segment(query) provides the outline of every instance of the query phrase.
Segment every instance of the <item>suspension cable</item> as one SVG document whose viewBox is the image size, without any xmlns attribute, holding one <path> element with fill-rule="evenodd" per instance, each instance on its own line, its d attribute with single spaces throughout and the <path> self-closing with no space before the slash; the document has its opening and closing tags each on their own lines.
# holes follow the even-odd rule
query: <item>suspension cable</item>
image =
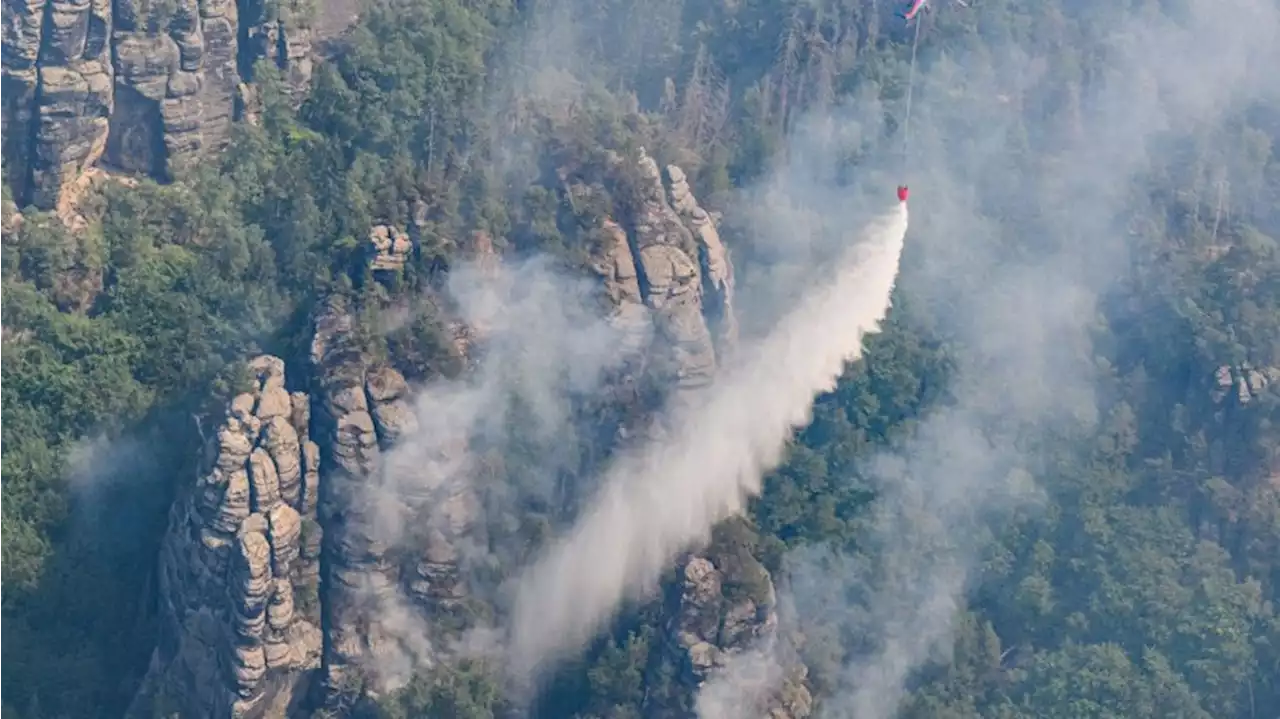
<svg viewBox="0 0 1280 719">
<path fill-rule="evenodd" d="M 915 30 L 912 46 L 907 91 L 905 102 L 905 110 L 903 126 L 902 169 L 903 178 L 905 182 L 910 134 L 910 123 L 912 107 L 912 99 L 917 52 L 922 18 L 916 17 Z"/>
</svg>

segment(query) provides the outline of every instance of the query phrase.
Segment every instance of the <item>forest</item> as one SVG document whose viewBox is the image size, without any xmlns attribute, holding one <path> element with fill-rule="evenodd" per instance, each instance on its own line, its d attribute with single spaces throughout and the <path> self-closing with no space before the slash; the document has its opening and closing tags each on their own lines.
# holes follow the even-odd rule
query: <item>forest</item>
<svg viewBox="0 0 1280 719">
<path fill-rule="evenodd" d="M 306 97 L 291 96 L 277 67 L 257 65 L 255 121 L 237 122 L 227 149 L 169 181 L 106 182 L 75 229 L 48 212 L 17 207 L 6 175 L 3 247 L 3 719 L 122 717 L 137 694 L 159 641 L 157 560 L 173 503 L 193 488 L 205 434 L 244 385 L 244 361 L 267 351 L 294 367 L 309 355 L 317 306 L 337 295 L 363 310 L 359 338 L 416 384 L 463 373 L 441 311 L 379 335 L 376 308 L 439 291 L 486 237 L 505 263 L 547 257 L 558 271 L 582 275 L 602 241 L 602 218 L 629 216 L 636 180 L 609 160 L 639 149 L 684 169 L 698 198 L 720 221 L 744 293 L 769 277 L 771 249 L 749 207 L 754 189 L 789 179 L 881 193 L 887 206 L 896 182 L 912 180 L 912 220 L 889 315 L 792 440 L 745 515 L 717 526 L 710 550 L 736 592 L 760 596 L 759 566 L 795 604 L 779 626 L 794 628 L 815 717 L 1098 719 L 1117 717 L 1280 719 L 1280 235 L 1280 85 L 1263 73 L 1280 10 L 1265 0 L 1091 0 L 934 2 L 914 23 L 903 22 L 898 4 L 864 0 L 372 0 L 318 65 Z M 527 710 L 534 716 L 602 719 L 699 716 L 666 644 L 662 597 L 628 604 L 585 650 L 558 665 Z M 464 660 L 424 670 L 395 692 L 313 700 L 297 716 L 508 718 L 520 712 L 489 660 Z M 413 254 L 390 281 L 369 270 L 364 240 L 377 224 L 419 228 Z M 614 447 L 581 417 L 562 481 L 586 488 Z M 571 522 L 576 505 L 528 508 L 516 531 L 528 543 Z M 808 138 L 862 123 L 834 154 Z M 573 202 L 563 168 L 597 190 L 589 203 Z M 540 460 L 507 455 L 498 482 Z M 907 93 L 913 101 L 909 152 L 900 157 Z M 878 460 L 905 456 L 898 471 Z"/>
</svg>

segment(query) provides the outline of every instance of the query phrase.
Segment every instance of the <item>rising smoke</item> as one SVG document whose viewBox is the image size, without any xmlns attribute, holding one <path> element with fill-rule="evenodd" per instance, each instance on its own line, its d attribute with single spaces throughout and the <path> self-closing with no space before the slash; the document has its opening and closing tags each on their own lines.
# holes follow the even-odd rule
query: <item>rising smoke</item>
<svg viewBox="0 0 1280 719">
<path fill-rule="evenodd" d="M 964 51 L 939 59 L 920 77 L 911 175 L 919 212 L 920 261 L 904 275 L 904 290 L 932 306 L 962 349 L 953 406 L 926 419 L 906 445 L 870 460 L 862 471 L 881 495 L 868 524 L 867 556 L 843 557 L 828 550 L 805 550 L 785 558 L 792 605 L 784 626 L 814 638 L 860 634 L 860 648 L 809 645 L 805 658 L 825 653 L 836 694 L 823 703 L 826 716 L 882 719 L 895 714 L 910 672 L 948 643 L 954 618 L 993 522 L 1039 496 L 1025 468 L 1035 464 L 1016 441 L 1024 430 L 1089 423 L 1096 415 L 1088 334 L 1094 303 L 1126 259 L 1123 232 L 1114 225 L 1135 175 L 1146 169 L 1154 136 L 1212 121 L 1243 93 L 1261 90 L 1258 68 L 1275 67 L 1275 9 L 1240 0 L 1183 2 L 1178 23 L 1156 13 L 1117 22 L 1098 91 L 1068 109 L 1029 109 L 1008 98 L 1034 97 L 1059 79 L 1034 40 L 983 50 L 997 59 L 971 75 Z M 606 473 L 601 494 L 572 529 L 520 577 L 511 630 L 510 667 L 520 679 L 534 679 L 545 666 L 587 642 L 625 599 L 650 589 L 676 553 L 705 539 L 714 523 L 738 511 L 782 452 L 792 428 L 805 422 L 814 395 L 828 388 L 886 310 L 906 227 L 905 210 L 880 217 L 828 287 L 786 298 L 789 311 L 741 351 L 742 362 L 723 371 L 701 406 L 673 419 L 673 442 L 627 453 Z M 583 392 L 617 359 L 606 329 L 581 332 L 574 302 L 548 292 L 537 301 L 479 301 L 469 306 L 506 326 L 491 333 L 500 346 L 473 382 L 433 384 L 417 401 L 421 416 L 436 418 L 388 464 L 405 468 L 384 487 L 398 502 L 429 474 L 428 488 L 470 482 L 469 457 L 442 468 L 432 463 L 461 436 L 501 444 L 506 429 L 492 418 L 513 390 L 535 405 L 541 434 L 552 445 L 568 414 L 563 366 L 578 361 Z M 742 716 L 737 700 L 781 679 L 772 646 L 734 660 L 699 698 L 703 719 Z M 829 246 L 804 240 L 840 227 L 784 222 L 766 193 L 757 230 L 789 248 L 794 265 L 777 269 L 771 287 L 800 287 Z M 1029 177 L 1018 166 L 1013 136 L 1020 127 L 1044 131 L 1056 144 L 1052 160 Z M 788 205 L 803 207 L 838 184 L 825 175 L 803 187 L 766 182 Z M 405 537 L 405 514 L 391 501 L 383 526 L 393 539 Z M 530 475 L 532 491 L 550 493 L 553 471 Z M 885 195 L 893 181 L 870 173 L 861 179 Z M 1036 248 L 1034 261 L 1015 258 L 1019 243 Z M 533 76 L 558 88 L 564 76 Z M 480 562 L 489 548 L 475 547 Z"/>
<path fill-rule="evenodd" d="M 911 672 L 929 660 L 944 657 L 972 574 L 994 527 L 1011 512 L 1033 508 L 1040 494 L 1029 472 L 1041 462 L 1022 442 L 1032 436 L 1087 429 L 1099 414 L 1088 335 L 1097 299 L 1117 277 L 1128 256 L 1121 217 L 1141 176 L 1152 169 L 1161 139 L 1216 125 L 1246 102 L 1276 87 L 1261 69 L 1280 63 L 1275 40 L 1280 23 L 1274 3 L 1191 0 L 1162 14 L 1150 4 L 1135 16 L 1118 14 L 1103 36 L 1108 58 L 1091 93 L 1054 107 L 1016 106 L 1017 101 L 1060 93 L 1063 76 L 1043 38 L 939 58 L 919 79 L 912 178 L 916 198 L 929 197 L 917 210 L 922 262 L 904 270 L 902 291 L 932 302 L 959 346 L 960 369 L 953 381 L 954 405 L 927 418 L 904 446 L 869 460 L 861 472 L 879 494 L 858 556 L 842 556 L 828 548 L 807 548 L 784 558 L 794 610 L 782 630 L 813 638 L 803 655 L 835 691 L 821 701 L 820 717 L 886 719 L 897 714 Z M 703 689 L 698 706 L 701 719 L 740 717 L 725 701 L 753 687 L 739 684 L 738 664 L 732 663 Z M 1018 171 L 1019 134 L 1024 129 L 1049 147 L 1038 170 Z M 759 663 L 767 647 L 738 661 Z M 857 636 L 856 647 L 828 638 Z M 1000 226 L 982 216 L 1004 216 Z"/>
<path fill-rule="evenodd" d="M 745 315 L 775 327 L 742 348 L 740 365 L 725 370 L 698 410 L 669 418 L 675 442 L 640 448 L 619 460 L 603 479 L 603 490 L 575 531 L 519 579 L 508 662 L 518 682 L 533 679 L 552 660 L 583 645 L 626 597 L 650 588 L 677 552 L 703 540 L 717 521 L 742 510 L 745 500 L 758 492 L 762 473 L 777 463 L 794 428 L 806 422 L 814 396 L 831 388 L 847 361 L 857 357 L 864 332 L 873 331 L 887 309 L 906 228 L 906 209 L 878 187 L 879 216 L 859 232 L 858 225 L 872 205 L 835 181 L 831 152 L 858 148 L 880 128 L 880 105 L 868 102 L 801 126 L 809 141 L 795 147 L 788 166 L 744 199 L 769 271 L 748 286 Z M 537 421 L 521 429 L 548 451 L 563 443 L 573 397 L 593 394 L 605 373 L 626 361 L 616 329 L 592 316 L 587 286 L 551 272 L 545 261 L 485 271 L 467 266 L 451 272 L 450 295 L 466 324 L 482 328 L 486 351 L 472 379 L 434 382 L 417 392 L 413 403 L 420 427 L 384 456 L 384 470 L 365 489 L 375 510 L 370 527 L 378 540 L 391 548 L 423 545 L 422 528 L 461 526 L 458 498 L 476 490 L 477 446 L 503 447 L 512 441 L 505 411 L 513 398 L 532 409 Z M 430 666 L 438 654 L 428 620 L 413 610 L 398 588 L 376 579 L 365 586 L 362 599 L 395 641 L 385 646 L 371 669 L 393 687 L 416 670 Z M 486 511 L 501 513 L 501 492 L 551 499 L 557 467 L 545 461 L 518 478 L 519 487 L 488 487 Z M 487 538 L 473 533 L 457 538 L 462 562 L 472 579 L 498 566 Z M 564 76 L 531 66 L 517 75 L 522 91 L 542 99 L 541 82 Z M 842 268 L 813 290 L 824 262 Z M 403 326 L 410 318 L 401 309 L 386 319 L 389 327 Z M 513 156 L 532 151 L 512 142 Z M 783 321 L 775 321 L 781 307 L 791 309 Z M 666 519 L 659 527 L 647 524 L 655 515 Z M 515 496 L 504 502 L 516 514 Z"/>
<path fill-rule="evenodd" d="M 874 331 L 887 309 L 907 226 L 906 205 L 897 205 L 873 221 L 852 246 L 832 280 L 812 290 L 778 326 L 755 345 L 741 350 L 742 362 L 727 368 L 697 405 L 670 419 L 672 440 L 643 447 L 618 459 L 607 472 L 601 493 L 568 535 L 557 542 L 522 576 L 513 613 L 510 668 L 518 679 L 535 677 L 542 663 L 583 646 L 613 614 L 622 600 L 650 590 L 676 555 L 707 539 L 714 524 L 743 510 L 746 499 L 759 492 L 762 475 L 780 461 L 789 434 L 808 420 L 814 396 L 831 389 L 847 361 L 857 358 L 865 332 Z"/>
<path fill-rule="evenodd" d="M 380 471 L 361 485 L 370 537 L 392 552 L 409 548 L 443 551 L 463 574 L 461 578 L 472 594 L 493 601 L 497 590 L 492 570 L 522 552 L 517 539 L 501 534 L 529 506 L 550 506 L 556 498 L 558 476 L 572 458 L 569 436 L 574 399 L 595 393 L 608 371 L 627 359 L 618 352 L 617 330 L 588 310 L 593 287 L 585 279 L 563 276 L 545 257 L 499 265 L 463 264 L 450 273 L 446 299 L 484 342 L 476 367 L 459 379 L 439 378 L 418 389 L 411 403 L 417 426 L 384 454 Z M 439 647 L 430 623 L 402 591 L 375 571 L 358 587 L 358 597 L 389 637 L 367 668 L 387 687 L 399 686 L 416 671 L 430 667 L 444 650 L 456 655 L 461 647 Z M 506 472 L 498 482 L 489 477 L 493 458 L 513 455 L 517 443 L 527 460 L 518 473 Z M 410 320 L 400 308 L 385 323 L 390 330 Z M 490 628 L 481 626 L 464 643 L 486 636 Z"/>
</svg>

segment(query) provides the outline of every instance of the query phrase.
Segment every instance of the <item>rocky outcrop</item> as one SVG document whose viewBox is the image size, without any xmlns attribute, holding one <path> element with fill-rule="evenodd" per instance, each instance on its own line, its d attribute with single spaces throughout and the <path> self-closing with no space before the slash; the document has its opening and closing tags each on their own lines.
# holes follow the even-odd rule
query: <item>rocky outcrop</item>
<svg viewBox="0 0 1280 719">
<path fill-rule="evenodd" d="M 713 551 L 711 555 L 727 566 L 723 570 L 708 556 L 693 556 L 682 567 L 679 601 L 671 614 L 667 634 L 668 642 L 684 682 L 694 691 L 700 690 L 720 672 L 732 672 L 732 691 L 738 694 L 728 703 L 742 716 L 766 716 L 770 719 L 801 719 L 810 715 L 812 698 L 805 684 L 806 672 L 802 664 L 787 661 L 775 650 L 778 640 L 778 618 L 774 588 L 768 572 L 751 555 L 741 551 L 731 558 Z"/>
<path fill-rule="evenodd" d="M 403 375 L 367 354 L 365 341 L 343 297 L 333 295 L 316 313 L 306 391 L 287 391 L 282 360 L 263 355 L 248 364 L 255 388 L 233 400 L 201 479 L 190 496 L 174 506 L 161 563 L 165 634 L 134 708 L 140 716 L 156 705 L 176 708 L 185 716 L 280 716 L 300 702 L 313 674 L 321 680 L 321 702 L 359 686 L 376 692 L 393 685 L 403 672 L 435 662 L 433 617 L 459 607 L 470 596 L 462 566 L 480 506 L 469 477 L 467 444 L 456 428 L 429 415 L 420 422 Z"/>
<path fill-rule="evenodd" d="M 698 402 L 724 360 L 737 346 L 737 326 L 733 310 L 734 271 L 713 216 L 699 205 L 681 168 L 667 165 L 665 186 L 657 163 L 641 149 L 639 160 L 639 205 L 633 208 L 631 234 L 611 219 L 602 223 L 592 265 L 613 308 L 613 321 L 626 338 L 620 351 L 643 351 L 664 379 L 674 380 L 673 411 Z M 683 669 L 682 678 L 692 693 L 733 660 L 777 640 L 777 615 L 772 581 L 767 571 L 744 547 L 729 540 L 730 550 L 721 545 L 687 559 L 681 567 L 680 601 L 668 610 L 667 643 L 672 660 Z M 775 719 L 809 716 L 811 704 L 802 666 L 797 663 L 764 689 L 754 709 Z M 667 430 L 660 418 L 645 429 L 648 441 L 661 441 Z M 741 527 L 732 523 L 720 534 L 732 537 Z"/>
<path fill-rule="evenodd" d="M 324 657 L 324 675 L 331 698 L 361 680 L 372 680 L 374 690 L 393 684 L 397 677 L 387 675 L 389 666 L 397 671 L 429 664 L 436 660 L 430 616 L 465 599 L 468 590 L 462 579 L 460 546 L 478 515 L 478 501 L 465 481 L 465 438 L 450 442 L 446 437 L 459 429 L 433 425 L 428 441 L 398 443 L 420 429 L 420 419 L 408 402 L 408 385 L 397 370 L 370 361 L 354 334 L 354 323 L 344 300 L 333 296 L 318 316 L 311 350 L 317 428 L 324 451 L 325 475 L 319 520 L 325 525 L 326 581 L 326 624 L 329 634 Z"/>
<path fill-rule="evenodd" d="M 603 282 L 604 292 L 612 307 L 612 319 L 624 336 L 622 351 L 629 353 L 645 351 L 656 374 L 675 383 L 677 402 L 711 383 L 717 369 L 717 354 L 731 352 L 738 332 L 732 314 L 733 269 L 712 217 L 699 206 L 680 167 L 671 165 L 666 169 L 670 187 L 664 184 L 657 162 L 641 148 L 637 162 L 639 198 L 631 213 L 630 231 L 607 217 L 601 224 L 591 267 Z"/>
<path fill-rule="evenodd" d="M 113 22 L 110 0 L 4 0 L 3 74 L 5 159 L 15 165 L 8 175 L 25 181 L 12 188 L 20 205 L 30 201 L 49 210 L 56 204 L 59 188 L 96 162 L 104 152 L 112 100 L 112 66 L 109 39 Z"/>
<path fill-rule="evenodd" d="M 703 312 L 713 330 L 717 351 L 723 353 L 731 352 L 736 345 L 738 333 L 737 322 L 733 310 L 733 296 L 734 280 L 733 267 L 712 216 L 699 205 L 690 188 L 684 173 L 677 165 L 668 165 L 666 169 L 669 182 L 670 203 L 695 238 L 703 280 Z"/>
<path fill-rule="evenodd" d="M 677 392 L 687 392 L 709 385 L 717 367 L 715 348 L 702 309 L 702 271 L 698 262 L 699 246 L 692 233 L 668 203 L 657 163 L 642 150 L 639 162 L 642 200 L 633 217 L 634 247 L 641 273 L 646 303 L 653 311 L 656 329 L 663 342 L 657 354 L 659 365 L 666 365 L 676 381 Z"/>
<path fill-rule="evenodd" d="M 236 103 L 238 9 L 232 0 L 172 0 L 169 5 L 128 0 L 117 4 L 114 35 L 115 75 L 114 106 L 107 141 L 107 159 L 115 168 L 163 178 L 185 169 L 200 157 L 223 147 L 228 137 Z"/>
<path fill-rule="evenodd" d="M 65 188 L 101 160 L 115 168 L 164 179 L 223 146 L 228 138 L 238 99 L 238 89 L 256 59 L 267 58 L 283 69 L 290 88 L 300 92 L 308 86 L 311 74 L 310 12 L 301 1 L 274 3 L 255 0 L 4 0 L 3 73 L 5 160 L 16 165 L 9 174 L 18 203 L 48 209 L 56 207 Z M 249 41 L 240 48 L 241 30 Z"/>
<path fill-rule="evenodd" d="M 393 227 L 386 225 L 376 225 L 371 229 L 368 237 L 369 241 L 370 266 L 373 271 L 393 271 L 403 268 L 408 259 L 413 246 L 412 241 L 408 235 Z"/>
<path fill-rule="evenodd" d="M 317 318 L 311 353 L 317 400 L 315 424 L 325 443 L 325 491 L 319 516 L 327 529 L 324 550 L 328 557 L 326 621 L 330 634 L 324 657 L 325 679 L 335 688 L 347 684 L 346 674 L 366 653 L 376 626 L 362 632 L 362 605 L 366 591 L 378 592 L 388 583 L 391 571 L 386 548 L 373 532 L 373 518 L 360 484 L 378 469 L 382 454 L 365 390 L 366 358 L 353 333 L 354 322 L 341 298 L 333 297 Z"/>
<path fill-rule="evenodd" d="M 203 472 L 190 492 L 173 506 L 159 564 L 160 639 L 145 684 L 129 714 L 148 717 L 157 705 L 185 716 L 224 717 L 262 716 L 283 717 L 308 674 L 320 666 L 322 641 L 318 591 L 321 533 L 316 517 L 319 482 L 319 448 L 309 438 L 309 401 L 305 393 L 289 393 L 285 388 L 284 361 L 272 356 L 260 356 L 248 363 L 254 389 L 234 398 L 223 422 L 209 440 Z"/>
<path fill-rule="evenodd" d="M 652 318 L 640 289 L 639 276 L 625 230 L 614 221 L 606 219 L 601 229 L 602 240 L 592 261 L 592 269 L 602 278 L 604 291 L 612 309 L 611 319 L 623 338 L 621 351 L 627 354 L 638 354 L 647 348 L 652 336 Z"/>
<path fill-rule="evenodd" d="M 1247 404 L 1274 383 L 1280 382 L 1280 368 L 1270 367 L 1255 367 L 1247 362 L 1238 366 L 1222 365 L 1214 372 L 1214 385 L 1210 395 L 1215 403 L 1222 403 L 1229 395 L 1233 395 L 1240 404 Z"/>
<path fill-rule="evenodd" d="M 279 716 L 298 701 L 311 678 L 325 689 L 314 697 L 332 706 L 355 690 L 381 692 L 396 686 L 396 673 L 421 669 L 445 658 L 441 616 L 466 607 L 487 587 L 468 586 L 469 560 L 486 551 L 468 437 L 452 415 L 434 415 L 428 398 L 411 402 L 406 378 L 376 355 L 348 300 L 334 294 L 316 310 L 304 392 L 287 391 L 282 361 L 262 356 L 249 364 L 256 386 L 233 401 L 197 489 L 175 506 L 161 564 L 165 633 L 137 706 L 154 706 L 155 697 L 177 697 L 183 713 L 194 716 Z M 698 205 L 680 168 L 667 166 L 665 183 L 656 163 L 643 152 L 638 161 L 641 195 L 624 223 L 603 220 L 592 262 L 625 340 L 617 351 L 636 356 L 683 401 L 697 402 L 736 339 L 732 315 L 733 269 L 712 217 Z M 750 554 L 728 561 L 710 550 L 682 565 L 684 597 L 668 614 L 668 642 L 691 692 L 736 654 L 771 638 L 777 623 L 771 580 Z M 391 271 L 403 265 L 414 240 L 394 227 L 377 226 L 368 235 L 372 268 Z M 488 235 L 477 234 L 462 244 L 482 283 L 500 260 Z M 447 323 L 458 354 L 468 358 L 472 342 L 485 340 L 484 324 Z M 739 591 L 750 574 L 752 591 Z"/>
<path fill-rule="evenodd" d="M 641 150 L 642 206 L 635 219 L 635 247 L 647 306 L 652 310 L 660 336 L 671 350 L 669 357 L 676 368 L 677 412 L 681 404 L 696 404 L 702 391 L 712 383 L 719 364 L 736 349 L 738 330 L 733 308 L 734 269 L 713 217 L 699 205 L 681 168 L 667 165 L 665 194 L 657 163 Z M 773 582 L 768 572 L 740 543 L 735 546 L 732 537 L 743 527 L 733 519 L 719 530 L 722 538 L 707 551 L 688 558 L 681 569 L 680 601 L 670 613 L 667 638 L 686 684 L 695 692 L 729 663 L 776 643 L 778 620 Z M 794 662 L 773 684 L 766 684 L 750 710 L 774 719 L 809 716 L 811 699 L 804 681 L 804 666 Z"/>
<path fill-rule="evenodd" d="M 246 55 L 251 58 L 267 59 L 281 69 L 288 89 L 295 93 L 295 99 L 301 99 L 300 94 L 309 86 L 313 69 L 312 47 L 313 39 L 312 29 L 317 9 L 304 0 L 283 0 L 276 2 L 265 0 L 241 0 L 242 22 L 246 30 L 247 45 Z M 246 77 L 251 69 L 245 68 Z"/>
<path fill-rule="evenodd" d="M 762 574 L 763 597 L 746 593 L 731 598 L 725 596 L 725 576 L 707 557 L 695 556 L 686 563 L 682 572 L 682 589 L 680 601 L 671 623 L 671 633 L 687 659 L 686 667 L 689 679 L 699 684 L 705 680 L 713 669 L 724 664 L 726 653 L 747 649 L 776 628 L 777 618 L 773 588 L 763 567 L 757 565 L 754 569 Z"/>
</svg>

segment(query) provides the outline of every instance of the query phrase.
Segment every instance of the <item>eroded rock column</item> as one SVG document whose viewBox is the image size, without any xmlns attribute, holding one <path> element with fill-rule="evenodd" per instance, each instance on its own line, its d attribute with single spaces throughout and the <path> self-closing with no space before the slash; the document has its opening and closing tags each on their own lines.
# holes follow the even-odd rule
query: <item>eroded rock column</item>
<svg viewBox="0 0 1280 719">
<path fill-rule="evenodd" d="M 163 634 L 132 715 L 147 716 L 154 705 L 189 716 L 230 717 L 255 716 L 282 717 L 305 673 L 319 668 L 322 641 L 318 597 L 319 529 L 315 516 L 319 471 L 317 446 L 308 439 L 306 395 L 286 392 L 283 360 L 261 355 L 248 364 L 254 388 L 234 398 L 206 453 L 207 467 L 189 493 L 174 505 L 161 555 L 159 598 Z"/>
<path fill-rule="evenodd" d="M 63 188 L 96 162 L 105 148 L 113 101 L 110 35 L 112 24 L 111 0 L 5 0 L 4 73 L 6 159 L 12 158 L 18 166 L 9 172 L 18 199 L 49 210 L 57 205 Z"/>
<path fill-rule="evenodd" d="M 416 413 L 408 383 L 396 369 L 375 361 L 362 349 L 346 301 L 333 296 L 318 316 L 312 347 L 318 432 L 322 433 L 327 468 L 323 478 L 320 518 L 326 529 L 326 618 L 325 677 L 330 699 L 361 687 L 378 692 L 394 688 L 414 670 L 420 670 L 440 659 L 435 623 L 440 611 L 455 608 L 468 596 L 461 549 L 479 516 L 479 503 L 467 473 L 470 467 L 464 427 L 453 426 L 455 418 L 430 416 L 430 406 L 419 407 L 427 416 Z"/>
</svg>

